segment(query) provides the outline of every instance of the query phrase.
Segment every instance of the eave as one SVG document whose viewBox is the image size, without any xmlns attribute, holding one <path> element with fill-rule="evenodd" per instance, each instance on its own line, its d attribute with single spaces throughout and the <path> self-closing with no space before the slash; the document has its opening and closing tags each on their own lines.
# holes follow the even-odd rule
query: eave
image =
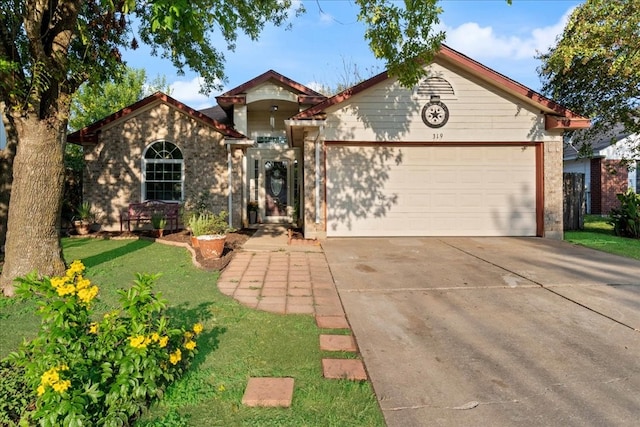
<svg viewBox="0 0 640 427">
<path fill-rule="evenodd" d="M 118 120 L 123 119 L 134 114 L 141 109 L 149 106 L 155 103 L 164 103 L 177 109 L 185 114 L 198 120 L 210 126 L 225 136 L 230 138 L 245 139 L 246 136 L 238 132 L 230 127 L 215 120 L 161 92 L 157 92 L 111 115 L 84 128 L 72 133 L 67 136 L 67 141 L 71 143 L 80 144 L 94 144 L 98 142 L 98 135 L 104 127 Z"/>
<path fill-rule="evenodd" d="M 536 108 L 540 109 L 545 116 L 545 127 L 546 131 L 583 129 L 590 127 L 590 120 L 577 114 L 563 106 L 527 87 L 442 44 L 440 50 L 433 61 L 441 61 L 462 69 L 476 76 L 487 83 L 500 89 Z M 292 119 L 297 120 L 314 119 L 326 109 L 344 102 L 359 93 L 389 78 L 389 74 L 385 71 L 314 106 L 295 115 Z"/>
</svg>

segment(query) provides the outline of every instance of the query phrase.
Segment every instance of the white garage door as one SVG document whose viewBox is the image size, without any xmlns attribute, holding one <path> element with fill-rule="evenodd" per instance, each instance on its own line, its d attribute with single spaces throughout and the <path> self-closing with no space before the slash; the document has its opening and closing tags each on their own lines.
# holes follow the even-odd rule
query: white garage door
<svg viewBox="0 0 640 427">
<path fill-rule="evenodd" d="M 327 236 L 536 236 L 536 159 L 534 146 L 469 146 L 395 147 L 391 146 L 359 147 L 334 145 L 327 147 Z"/>
</svg>

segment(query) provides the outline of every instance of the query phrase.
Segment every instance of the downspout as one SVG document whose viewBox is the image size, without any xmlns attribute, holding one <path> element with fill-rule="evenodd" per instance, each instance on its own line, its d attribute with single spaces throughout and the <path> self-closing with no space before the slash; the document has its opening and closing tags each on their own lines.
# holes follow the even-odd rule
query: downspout
<svg viewBox="0 0 640 427">
<path fill-rule="evenodd" d="M 228 174 L 228 184 L 229 188 L 228 195 L 228 223 L 229 227 L 233 227 L 232 220 L 232 200 L 233 196 L 232 187 L 232 165 L 231 148 L 231 144 L 227 141 L 227 152 Z"/>
<path fill-rule="evenodd" d="M 242 202 L 241 206 L 243 206 L 241 218 L 242 216 L 241 222 L 244 227 L 244 223 L 248 223 L 247 211 L 246 207 L 248 203 L 248 198 L 247 189 L 248 185 L 247 174 L 247 160 L 246 151 L 243 151 L 242 162 L 242 176 L 241 180 L 242 184 Z"/>
<path fill-rule="evenodd" d="M 318 224 L 320 223 L 320 177 L 320 137 L 324 130 L 324 125 L 319 126 L 319 131 L 315 141 L 315 223 Z"/>
</svg>

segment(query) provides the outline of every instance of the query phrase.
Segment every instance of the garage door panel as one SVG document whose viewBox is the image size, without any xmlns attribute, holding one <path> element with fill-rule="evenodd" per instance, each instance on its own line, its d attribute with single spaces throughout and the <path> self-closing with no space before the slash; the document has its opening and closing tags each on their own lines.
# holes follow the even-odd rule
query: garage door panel
<svg viewBox="0 0 640 427">
<path fill-rule="evenodd" d="M 481 147 L 407 147 L 390 149 L 394 155 L 376 155 L 377 147 L 329 147 L 327 154 L 327 207 L 328 213 L 327 232 L 328 236 L 485 236 L 536 235 L 535 175 L 535 150 L 531 147 L 501 146 Z"/>
</svg>

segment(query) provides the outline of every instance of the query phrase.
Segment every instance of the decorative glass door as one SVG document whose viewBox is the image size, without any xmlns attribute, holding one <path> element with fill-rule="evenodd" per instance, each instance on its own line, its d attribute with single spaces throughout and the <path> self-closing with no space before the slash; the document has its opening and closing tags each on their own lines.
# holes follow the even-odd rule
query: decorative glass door
<svg viewBox="0 0 640 427">
<path fill-rule="evenodd" d="M 265 206 L 265 217 L 269 218 L 278 217 L 288 217 L 288 212 L 287 208 L 289 203 L 288 196 L 289 190 L 288 175 L 289 161 L 277 161 L 269 160 L 264 162 Z"/>
</svg>

